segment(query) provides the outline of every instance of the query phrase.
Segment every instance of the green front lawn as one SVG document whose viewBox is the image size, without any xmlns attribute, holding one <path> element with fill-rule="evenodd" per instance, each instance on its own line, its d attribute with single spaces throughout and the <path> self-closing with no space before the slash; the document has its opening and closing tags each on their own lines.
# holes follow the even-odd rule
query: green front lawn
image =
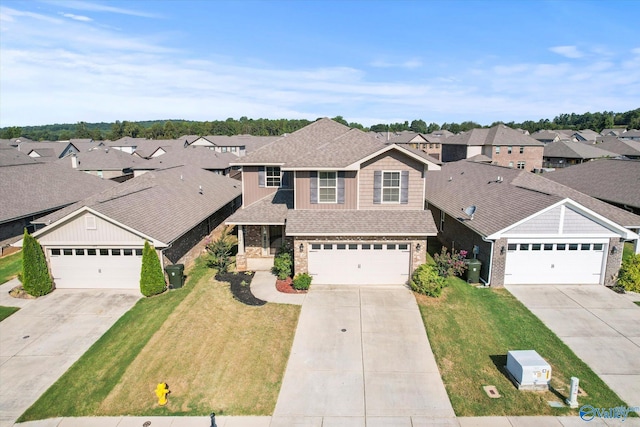
<svg viewBox="0 0 640 427">
<path fill-rule="evenodd" d="M 561 401 L 568 396 L 570 377 L 575 376 L 579 378 L 581 387 L 588 395 L 579 397 L 579 403 L 608 408 L 625 405 L 607 385 L 534 315 L 505 289 L 484 289 L 471 286 L 457 278 L 450 278 L 442 297 L 437 299 L 417 295 L 418 302 L 433 351 L 453 407 L 457 416 L 548 415 L 577 415 L 577 411 L 567 408 L 555 409 L 550 407 L 546 401 Z M 530 392 L 517 390 L 504 373 L 507 350 L 536 350 L 552 367 L 551 385 L 555 392 Z M 495 385 L 502 397 L 494 399 L 488 397 L 482 387 L 487 385 Z"/>
<path fill-rule="evenodd" d="M 33 405 L 20 418 L 20 422 L 55 417 L 138 415 L 207 415 L 212 412 L 228 415 L 265 415 L 273 412 L 296 329 L 300 306 L 269 304 L 259 307 L 246 306 L 232 298 L 228 284 L 213 280 L 215 271 L 207 267 L 205 257 L 201 257 L 191 271 L 185 287 L 153 297 L 142 299 L 104 335 Z M 171 390 L 168 406 L 158 406 L 154 390 L 160 382 L 166 382 Z"/>
<path fill-rule="evenodd" d="M 0 285 L 15 277 L 21 272 L 22 268 L 22 252 L 20 251 L 13 254 L 5 256 L 0 259 Z"/>
<path fill-rule="evenodd" d="M 4 320 L 5 319 L 14 313 L 19 310 L 19 307 L 12 307 L 0 306 L 0 321 Z"/>
</svg>

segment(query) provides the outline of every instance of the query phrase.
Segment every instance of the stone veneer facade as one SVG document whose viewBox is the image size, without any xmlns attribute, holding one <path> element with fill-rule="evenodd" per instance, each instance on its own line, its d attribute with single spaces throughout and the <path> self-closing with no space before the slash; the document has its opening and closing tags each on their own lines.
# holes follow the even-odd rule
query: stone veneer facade
<svg viewBox="0 0 640 427">
<path fill-rule="evenodd" d="M 623 247 L 624 243 L 618 238 L 610 238 L 608 247 L 605 256 L 607 257 L 605 271 L 604 284 L 607 286 L 613 286 L 617 283 L 618 273 L 622 263 Z M 615 253 L 612 253 L 613 248 L 616 248 Z"/>
</svg>

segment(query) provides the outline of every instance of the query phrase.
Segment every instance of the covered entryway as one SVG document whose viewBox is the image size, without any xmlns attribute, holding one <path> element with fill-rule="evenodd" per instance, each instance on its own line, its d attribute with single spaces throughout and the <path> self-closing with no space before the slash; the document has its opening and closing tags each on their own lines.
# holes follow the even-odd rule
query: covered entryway
<svg viewBox="0 0 640 427">
<path fill-rule="evenodd" d="M 49 248 L 48 253 L 52 274 L 57 288 L 92 288 L 125 289 L 139 289 L 142 254 L 142 248 Z"/>
<path fill-rule="evenodd" d="M 410 258 L 410 247 L 408 243 L 347 243 L 323 242 L 310 244 L 308 254 L 308 270 L 313 279 L 313 284 L 341 284 L 364 285 L 405 284 L 409 280 Z"/>
<path fill-rule="evenodd" d="M 504 284 L 603 284 L 603 273 L 605 269 L 605 256 L 608 245 L 606 240 L 589 241 L 527 240 L 508 240 Z"/>
</svg>

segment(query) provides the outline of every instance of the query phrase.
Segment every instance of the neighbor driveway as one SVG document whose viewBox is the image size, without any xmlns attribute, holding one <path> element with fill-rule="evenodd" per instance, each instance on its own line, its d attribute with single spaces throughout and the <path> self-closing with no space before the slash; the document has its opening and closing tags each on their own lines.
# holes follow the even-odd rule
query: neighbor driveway
<svg viewBox="0 0 640 427">
<path fill-rule="evenodd" d="M 11 426 L 18 417 L 32 404 L 99 338 L 127 311 L 131 308 L 141 296 L 139 291 L 89 290 L 56 290 L 52 293 L 34 300 L 16 300 L 8 295 L 8 291 L 19 282 L 15 281 L 0 286 L 0 306 L 19 306 L 21 309 L 0 323 L 0 376 L 2 387 L 0 387 L 0 427 Z"/>
<path fill-rule="evenodd" d="M 583 285 L 579 286 L 563 285 L 541 285 L 537 286 L 519 285 L 511 285 L 505 287 L 557 335 L 630 406 L 640 407 L 640 306 L 635 305 L 629 298 L 618 294 L 601 285 Z"/>
<path fill-rule="evenodd" d="M 366 426 L 379 425 L 420 425 L 437 420 L 442 425 L 457 425 L 452 408 L 435 362 L 415 298 L 411 292 L 403 286 L 387 287 L 353 287 L 313 285 L 304 301 L 291 353 L 272 420 L 271 426 L 311 425 L 316 426 Z"/>
</svg>

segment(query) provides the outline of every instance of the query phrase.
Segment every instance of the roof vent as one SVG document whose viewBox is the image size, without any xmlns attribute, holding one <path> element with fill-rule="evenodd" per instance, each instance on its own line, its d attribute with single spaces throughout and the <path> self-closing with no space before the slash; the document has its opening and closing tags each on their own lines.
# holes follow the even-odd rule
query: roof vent
<svg viewBox="0 0 640 427">
<path fill-rule="evenodd" d="M 503 182 L 503 178 L 502 176 L 498 176 L 496 182 L 500 183 Z"/>
<path fill-rule="evenodd" d="M 199 187 L 199 193 L 202 194 L 203 194 L 203 190 L 201 184 Z"/>
<path fill-rule="evenodd" d="M 181 182 L 183 180 L 183 176 L 181 173 L 180 178 Z"/>
<path fill-rule="evenodd" d="M 452 177 L 451 175 L 448 180 L 450 182 L 451 182 L 453 178 Z"/>
</svg>

